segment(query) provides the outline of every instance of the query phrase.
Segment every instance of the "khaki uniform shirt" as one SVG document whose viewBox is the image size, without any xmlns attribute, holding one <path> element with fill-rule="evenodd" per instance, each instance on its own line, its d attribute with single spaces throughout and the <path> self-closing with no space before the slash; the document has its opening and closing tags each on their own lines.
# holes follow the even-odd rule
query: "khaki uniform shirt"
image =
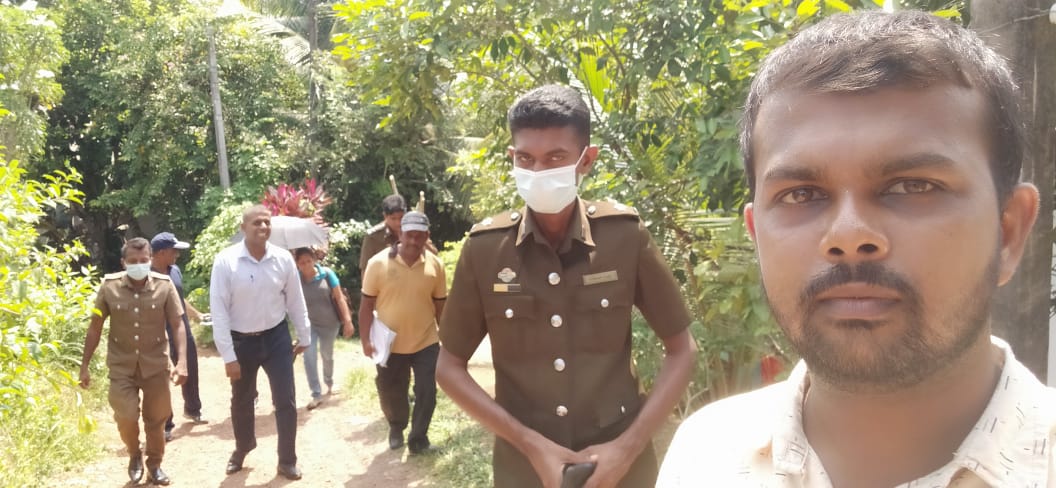
<svg viewBox="0 0 1056 488">
<path fill-rule="evenodd" d="M 440 344 L 453 355 L 468 360 L 486 334 L 490 336 L 496 377 L 495 400 L 521 423 L 563 446 L 575 450 L 616 438 L 631 424 L 643 400 L 631 355 L 631 306 L 637 306 L 657 335 L 664 339 L 681 332 L 691 323 L 677 283 L 635 209 L 614 203 L 577 201 L 566 240 L 553 250 L 524 209 L 488 218 L 473 227 L 463 248 L 440 325 Z M 494 456 L 495 486 L 539 486 L 539 481 L 527 460 L 507 442 L 497 438 Z M 656 469 L 652 449 L 646 449 L 621 486 L 652 486 Z"/>
<path fill-rule="evenodd" d="M 808 442 L 802 426 L 802 404 L 809 386 L 809 370 L 801 360 L 785 382 L 708 405 L 684 421 L 677 431 L 663 464 L 657 488 L 683 488 L 711 486 L 735 488 L 831 488 L 832 484 L 820 460 Z M 946 465 L 919 479 L 903 484 L 897 488 L 1056 488 L 1056 456 L 1053 449 L 1056 438 L 1056 390 L 1045 386 L 1023 365 L 1017 361 L 1006 343 L 993 336 L 992 344 L 1003 353 L 1004 363 L 998 385 L 979 420 Z"/>
<path fill-rule="evenodd" d="M 398 237 L 390 231 L 383 221 L 369 229 L 362 243 L 359 261 L 359 267 L 361 275 L 365 273 L 369 259 L 381 251 L 390 247 L 394 244 L 398 242 Z"/>
<path fill-rule="evenodd" d="M 136 289 L 124 271 L 105 275 L 95 299 L 95 305 L 104 320 L 109 316 L 110 322 L 107 343 L 108 347 L 107 362 L 110 377 L 132 377 L 138 368 L 143 378 L 151 377 L 155 374 L 168 371 L 170 365 L 168 339 L 166 332 L 166 320 L 174 324 L 181 323 L 184 312 L 176 289 L 167 275 L 151 272 L 142 288 Z"/>
</svg>

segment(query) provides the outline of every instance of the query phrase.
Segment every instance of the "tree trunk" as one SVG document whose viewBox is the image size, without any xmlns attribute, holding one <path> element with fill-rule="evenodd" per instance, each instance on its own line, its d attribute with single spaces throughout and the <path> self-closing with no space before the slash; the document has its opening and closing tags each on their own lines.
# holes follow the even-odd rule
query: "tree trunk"
<svg viewBox="0 0 1056 488">
<path fill-rule="evenodd" d="M 309 160 L 309 176 L 314 179 L 318 177 L 319 164 L 317 160 L 314 145 L 317 127 L 317 110 L 318 100 L 317 87 L 314 79 L 315 69 L 315 57 L 318 45 L 317 0 L 307 0 L 307 23 L 309 47 L 308 88 L 309 94 L 308 119 L 307 153 Z"/>
<path fill-rule="evenodd" d="M 1034 183 L 1040 191 L 1041 201 L 1037 222 L 1029 239 L 1023 260 L 1015 277 L 999 291 L 992 312 L 994 333 L 1008 340 L 1019 359 L 1044 381 L 1047 373 L 1050 299 L 1053 247 L 1053 194 L 1056 184 L 1056 65 L 1056 29 L 1043 13 L 1049 9 L 1051 0 L 975 0 L 971 2 L 971 28 L 999 53 L 1010 61 L 1023 94 L 1021 101 L 1023 119 L 1031 125 L 1028 134 L 1028 156 L 1023 163 L 1023 179 Z"/>
</svg>

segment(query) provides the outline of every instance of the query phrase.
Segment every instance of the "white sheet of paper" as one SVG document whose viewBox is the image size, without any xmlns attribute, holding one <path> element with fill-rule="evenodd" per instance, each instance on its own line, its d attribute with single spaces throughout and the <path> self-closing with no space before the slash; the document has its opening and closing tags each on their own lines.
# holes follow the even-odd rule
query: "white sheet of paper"
<svg viewBox="0 0 1056 488">
<path fill-rule="evenodd" d="M 376 364 L 387 368 L 387 361 L 391 352 L 391 346 L 397 334 L 381 321 L 375 314 L 370 333 L 370 339 L 374 352 L 372 358 Z"/>
</svg>

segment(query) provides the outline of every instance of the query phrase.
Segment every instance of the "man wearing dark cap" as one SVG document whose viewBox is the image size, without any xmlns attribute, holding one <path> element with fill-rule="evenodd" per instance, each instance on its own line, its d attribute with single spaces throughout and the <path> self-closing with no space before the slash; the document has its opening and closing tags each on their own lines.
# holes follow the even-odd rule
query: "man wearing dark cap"
<svg viewBox="0 0 1056 488">
<path fill-rule="evenodd" d="M 390 426 L 389 445 L 394 450 L 404 446 L 403 432 L 410 420 L 411 428 L 407 438 L 408 448 L 412 455 L 424 452 L 430 448 L 427 432 L 436 403 L 435 368 L 439 350 L 437 325 L 446 297 L 446 279 L 443 264 L 435 254 L 426 248 L 429 237 L 429 220 L 425 214 L 413 210 L 401 218 L 401 237 L 393 252 L 380 252 L 369 259 L 364 272 L 359 316 L 364 353 L 369 357 L 375 356 L 369 333 L 376 317 L 396 333 L 386 365 L 377 367 L 376 383 L 382 410 Z M 408 389 L 412 369 L 415 377 L 414 393 L 415 399 L 413 413 L 409 411 Z"/>
<path fill-rule="evenodd" d="M 175 264 L 180 255 L 181 251 L 190 247 L 189 243 L 178 240 L 174 234 L 169 232 L 162 232 L 153 237 L 151 244 L 152 251 L 151 266 L 152 271 L 169 276 L 177 291 L 184 311 L 181 317 L 187 350 L 186 354 L 188 378 L 182 386 L 182 394 L 184 401 L 184 417 L 196 424 L 208 423 L 201 414 L 202 403 L 199 394 L 198 365 L 196 347 L 189 323 L 188 312 L 197 316 L 201 315 L 185 302 L 182 284 L 182 273 L 179 267 Z M 172 441 L 172 430 L 175 425 L 171 414 L 165 425 L 165 441 Z M 175 359 L 179 357 L 175 354 L 175 342 L 170 340 L 170 356 Z M 173 334 L 173 325 L 166 322 L 166 332 L 171 338 Z"/>
</svg>

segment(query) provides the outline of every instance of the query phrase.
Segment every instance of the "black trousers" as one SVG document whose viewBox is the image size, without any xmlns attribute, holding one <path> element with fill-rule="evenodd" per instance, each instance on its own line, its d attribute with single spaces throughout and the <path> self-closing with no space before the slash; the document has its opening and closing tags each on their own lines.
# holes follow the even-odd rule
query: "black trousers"
<svg viewBox="0 0 1056 488">
<path fill-rule="evenodd" d="M 293 348 L 289 332 L 284 321 L 259 335 L 244 335 L 232 331 L 233 345 L 241 371 L 241 378 L 232 382 L 231 418 L 237 450 L 243 453 L 249 452 L 256 447 L 254 401 L 257 394 L 257 372 L 262 367 L 269 380 L 274 408 L 278 441 L 278 458 L 280 464 L 297 464 L 296 441 L 297 416 L 294 385 Z"/>
<path fill-rule="evenodd" d="M 188 375 L 187 380 L 181 387 L 184 404 L 184 413 L 193 416 L 201 415 L 202 404 L 199 391 L 198 357 L 193 335 L 189 323 L 185 321 L 184 325 L 187 368 Z M 173 333 L 170 326 L 166 323 L 166 329 L 169 337 L 170 357 L 174 364 L 178 363 L 178 358 L 175 343 L 171 338 Z M 166 423 L 165 430 L 172 430 L 175 425 L 171 415 Z M 173 407 L 173 416 L 177 410 Z"/>
<path fill-rule="evenodd" d="M 436 404 L 436 391 L 435 371 L 440 345 L 436 343 L 412 354 L 391 354 L 387 362 L 387 367 L 376 366 L 377 372 L 376 383 L 382 410 L 391 428 L 401 431 L 406 428 L 410 417 L 411 429 L 407 439 L 408 445 L 427 440 L 427 433 Z M 408 392 L 412 370 L 414 375 L 414 390 L 415 400 L 412 414 L 410 410 Z"/>
</svg>

